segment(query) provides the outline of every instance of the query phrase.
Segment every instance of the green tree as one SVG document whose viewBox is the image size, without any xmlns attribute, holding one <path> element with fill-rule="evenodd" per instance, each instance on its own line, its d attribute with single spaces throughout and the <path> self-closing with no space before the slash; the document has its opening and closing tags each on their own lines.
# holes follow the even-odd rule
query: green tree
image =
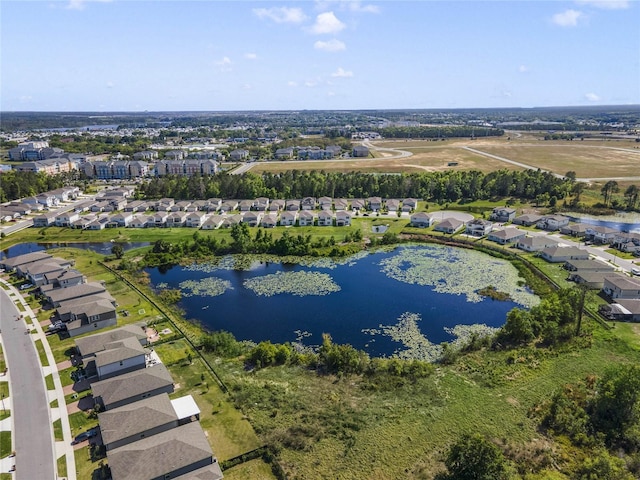
<svg viewBox="0 0 640 480">
<path fill-rule="evenodd" d="M 601 189 L 601 193 L 604 199 L 605 205 L 609 205 L 611 198 L 613 194 L 619 192 L 619 186 L 617 182 L 613 180 L 609 180 L 611 181 L 607 181 Z"/>
<path fill-rule="evenodd" d="M 610 455 L 606 450 L 601 450 L 598 455 L 587 457 L 582 465 L 578 469 L 576 473 L 576 478 L 580 480 L 634 480 L 634 476 L 627 470 L 624 460 Z"/>
<path fill-rule="evenodd" d="M 457 442 L 452 445 L 445 460 L 448 473 L 437 478 L 444 480 L 504 480 L 508 479 L 507 461 L 498 447 L 478 434 L 464 434 Z"/>
<path fill-rule="evenodd" d="M 630 185 L 625 191 L 624 195 L 627 199 L 627 209 L 631 210 L 636 208 L 640 194 L 640 189 L 635 185 Z"/>
<path fill-rule="evenodd" d="M 535 336 L 533 330 L 530 312 L 521 309 L 515 308 L 508 312 L 505 324 L 501 329 L 496 339 L 500 342 L 510 343 L 518 345 L 526 343 L 532 340 Z"/>
<path fill-rule="evenodd" d="M 614 446 L 620 446 L 630 451 L 640 448 L 640 365 L 620 365 L 607 370 L 597 385 L 597 393 L 591 405 L 590 411 L 591 421 L 596 429 L 604 434 L 609 445 Z"/>
<path fill-rule="evenodd" d="M 231 229 L 231 236 L 233 240 L 232 248 L 237 252 L 242 253 L 246 253 L 250 250 L 252 242 L 251 236 L 248 224 L 242 222 L 233 225 Z"/>
<path fill-rule="evenodd" d="M 124 255 L 124 250 L 122 245 L 118 243 L 116 243 L 111 247 L 111 252 L 117 259 L 121 259 Z"/>
</svg>

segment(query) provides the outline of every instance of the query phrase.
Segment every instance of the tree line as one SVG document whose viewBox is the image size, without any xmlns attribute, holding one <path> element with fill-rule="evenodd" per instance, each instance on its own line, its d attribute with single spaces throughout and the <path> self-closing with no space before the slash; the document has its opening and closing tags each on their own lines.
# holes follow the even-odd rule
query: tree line
<svg viewBox="0 0 640 480">
<path fill-rule="evenodd" d="M 0 179 L 0 202 L 5 202 L 36 195 L 42 193 L 62 187 L 69 183 L 70 175 L 48 175 L 43 172 L 20 172 L 12 170 L 7 172 L 2 173 Z"/>
<path fill-rule="evenodd" d="M 565 198 L 572 189 L 573 181 L 556 177 L 550 173 L 537 170 L 527 170 L 519 171 L 501 170 L 485 173 L 476 170 L 411 173 L 394 175 L 353 172 L 341 173 L 318 171 L 292 171 L 275 173 L 232 175 L 225 173 L 214 175 L 175 176 L 157 177 L 140 187 L 139 198 L 152 199 L 167 197 L 178 199 L 204 199 L 209 198 L 250 199 L 260 197 L 288 199 L 295 198 L 328 196 L 332 198 L 365 198 L 378 195 L 383 198 L 416 198 L 437 202 L 473 201 L 483 199 L 512 197 L 528 200 L 534 200 L 542 195 L 557 199 Z"/>
<path fill-rule="evenodd" d="M 408 126 L 387 127 L 372 130 L 379 132 L 385 138 L 393 138 L 416 139 L 426 138 L 431 139 L 446 138 L 469 137 L 473 138 L 491 136 L 503 136 L 504 130 L 498 128 L 488 127 L 464 126 L 444 126 L 434 127 L 420 126 L 416 127 Z"/>
</svg>

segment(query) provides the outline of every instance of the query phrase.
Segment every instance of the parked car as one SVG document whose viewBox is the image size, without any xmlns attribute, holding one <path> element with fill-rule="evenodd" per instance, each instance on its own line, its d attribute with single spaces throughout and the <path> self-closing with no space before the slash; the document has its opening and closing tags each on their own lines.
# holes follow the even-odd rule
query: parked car
<svg viewBox="0 0 640 480">
<path fill-rule="evenodd" d="M 33 287 L 34 285 L 30 283 L 27 283 L 20 286 L 20 290 L 25 290 Z"/>
<path fill-rule="evenodd" d="M 56 333 L 67 329 L 66 324 L 62 323 L 64 322 L 59 321 L 59 322 L 52 323 L 48 328 L 48 332 L 52 333 Z"/>
<path fill-rule="evenodd" d="M 85 440 L 87 440 L 97 435 L 97 431 L 95 428 L 86 431 L 76 436 L 72 443 L 72 445 L 78 444 L 79 443 Z"/>
<path fill-rule="evenodd" d="M 636 276 L 640 276 L 640 268 L 633 267 L 632 269 L 631 267 L 631 274 Z"/>
</svg>

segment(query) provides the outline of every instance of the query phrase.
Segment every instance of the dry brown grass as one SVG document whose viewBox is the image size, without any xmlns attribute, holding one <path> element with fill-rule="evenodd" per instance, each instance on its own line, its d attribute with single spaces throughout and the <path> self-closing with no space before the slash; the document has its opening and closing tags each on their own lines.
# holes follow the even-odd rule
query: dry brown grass
<svg viewBox="0 0 640 480">
<path fill-rule="evenodd" d="M 569 171 L 575 171 L 579 178 L 596 178 L 640 176 L 640 150 L 637 145 L 626 142 L 617 143 L 595 142 L 586 141 L 560 144 L 543 142 L 539 144 L 514 143 L 507 145 L 487 145 L 475 148 L 484 152 L 500 156 L 529 165 L 552 171 L 559 174 L 563 174 Z"/>
<path fill-rule="evenodd" d="M 268 172 L 275 173 L 290 170 L 321 170 L 329 172 L 349 172 L 354 171 L 384 173 L 405 173 L 431 171 L 439 171 L 455 169 L 460 170 L 477 170 L 488 172 L 503 168 L 514 169 L 518 167 L 478 155 L 460 148 L 455 144 L 450 145 L 424 146 L 427 142 L 409 142 L 401 144 L 396 144 L 390 147 L 412 152 L 413 156 L 401 158 L 391 158 L 381 157 L 370 159 L 357 159 L 322 161 L 291 161 L 272 163 L 258 163 L 250 171 L 255 173 Z M 458 162 L 458 166 L 448 166 L 448 162 Z"/>
</svg>

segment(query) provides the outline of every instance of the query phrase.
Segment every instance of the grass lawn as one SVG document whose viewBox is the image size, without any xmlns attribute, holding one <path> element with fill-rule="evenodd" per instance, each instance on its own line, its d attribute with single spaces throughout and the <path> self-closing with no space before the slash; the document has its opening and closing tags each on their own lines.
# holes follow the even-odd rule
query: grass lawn
<svg viewBox="0 0 640 480">
<path fill-rule="evenodd" d="M 47 390 L 54 390 L 55 388 L 54 382 L 52 374 L 45 376 L 45 382 Z"/>
<path fill-rule="evenodd" d="M 55 441 L 61 441 L 65 438 L 63 438 L 63 434 L 61 420 L 59 419 L 53 422 L 53 429 Z"/>
<path fill-rule="evenodd" d="M 5 372 L 6 370 L 6 364 L 3 353 L 2 346 L 0 343 L 0 372 Z"/>
<path fill-rule="evenodd" d="M 11 412 L 12 411 L 3 409 L 4 410 L 0 411 L 0 420 L 3 420 L 11 416 Z"/>
<path fill-rule="evenodd" d="M 0 458 L 4 458 L 10 455 L 12 451 L 12 436 L 10 431 L 0 431 Z"/>
<path fill-rule="evenodd" d="M 0 396 L 4 398 L 9 397 L 9 387 L 8 382 L 4 381 L 2 382 L 0 382 Z"/>
<path fill-rule="evenodd" d="M 58 408 L 59 404 L 58 399 L 54 399 L 51 403 L 50 401 L 50 408 Z"/>
<path fill-rule="evenodd" d="M 64 455 L 57 459 L 57 474 L 59 478 L 63 478 L 67 476 L 67 467 L 66 456 Z"/>
<path fill-rule="evenodd" d="M 77 412 L 69 415 L 69 419 L 71 428 L 71 433 L 74 438 L 79 434 L 96 426 L 98 423 L 97 419 L 89 418 L 85 412 Z"/>
<path fill-rule="evenodd" d="M 259 458 L 240 464 L 224 471 L 223 473 L 226 480 L 244 480 L 248 479 L 255 480 L 271 480 L 276 478 L 273 474 L 270 465 L 264 462 L 261 458 Z"/>
<path fill-rule="evenodd" d="M 34 343 L 38 352 L 39 357 L 41 365 L 44 367 L 49 366 L 49 364 L 43 344 L 41 340 L 40 339 L 36 339 Z"/>
<path fill-rule="evenodd" d="M 252 450 L 262 445 L 249 422 L 245 419 L 240 411 L 235 408 L 229 397 L 222 392 L 213 378 L 207 372 L 202 380 L 202 372 L 206 371 L 200 359 L 196 358 L 190 366 L 185 363 L 175 365 L 169 368 L 176 385 L 176 390 L 170 397 L 175 398 L 191 394 L 201 410 L 200 424 L 205 431 L 215 454 L 219 460 L 223 461 Z"/>
</svg>

